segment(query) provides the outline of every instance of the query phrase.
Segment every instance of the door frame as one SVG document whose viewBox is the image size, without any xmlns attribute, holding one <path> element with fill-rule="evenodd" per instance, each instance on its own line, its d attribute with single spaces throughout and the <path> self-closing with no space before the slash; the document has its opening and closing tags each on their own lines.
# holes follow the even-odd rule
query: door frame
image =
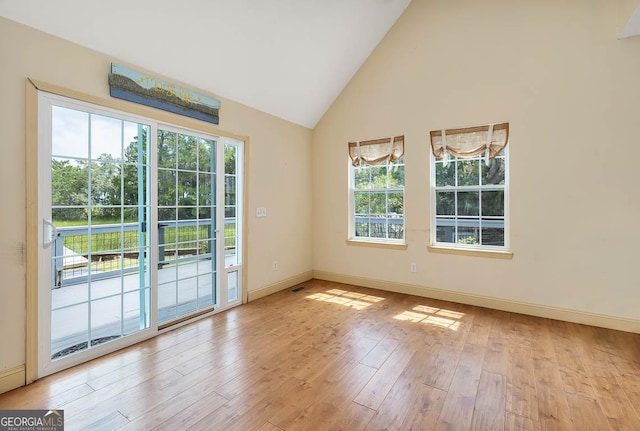
<svg viewBox="0 0 640 431">
<path fill-rule="evenodd" d="M 38 379 L 39 365 L 39 317 L 40 249 L 42 240 L 39 216 L 39 188 L 40 176 L 38 170 L 39 150 L 39 101 L 39 92 L 49 93 L 119 111 L 128 115 L 143 117 L 150 119 L 157 123 L 171 124 L 188 129 L 222 137 L 227 137 L 244 142 L 244 150 L 242 228 L 244 234 L 242 240 L 242 282 L 241 303 L 246 303 L 248 299 L 248 285 L 247 208 L 248 196 L 249 137 L 220 130 L 212 124 L 116 99 L 108 99 L 72 90 L 53 84 L 27 78 L 25 85 L 26 106 L 25 117 L 25 131 L 26 149 L 25 153 L 26 173 L 26 243 L 25 247 L 26 285 L 25 384 L 29 384 Z M 135 334 L 129 337 L 131 341 L 128 346 L 191 322 L 214 314 L 223 310 L 217 310 L 198 316 L 191 320 L 180 322 L 158 331 L 156 323 L 152 322 L 151 333 L 146 333 L 142 336 Z M 104 354 L 109 346 L 102 353 L 102 346 L 95 347 L 95 352 Z M 157 281 L 152 279 L 152 289 Z"/>
</svg>

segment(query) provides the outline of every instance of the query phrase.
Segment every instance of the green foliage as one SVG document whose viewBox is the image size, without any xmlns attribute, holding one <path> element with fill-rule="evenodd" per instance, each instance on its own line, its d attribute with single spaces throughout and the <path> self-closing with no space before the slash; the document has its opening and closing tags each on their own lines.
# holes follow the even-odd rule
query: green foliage
<svg viewBox="0 0 640 431">
<path fill-rule="evenodd" d="M 128 231 L 124 232 L 97 233 L 91 235 L 91 253 L 95 253 L 111 251 L 117 251 L 121 249 L 121 245 L 124 244 L 124 248 L 133 248 L 138 247 L 139 236 L 139 232 L 135 231 Z M 87 255 L 89 251 L 89 246 L 88 235 L 82 235 L 64 236 L 64 246 L 77 254 Z"/>
<path fill-rule="evenodd" d="M 456 163 L 450 163 L 445 167 L 441 161 L 437 161 L 435 166 L 436 166 L 436 187 L 447 186 L 455 186 L 455 173 Z"/>
<path fill-rule="evenodd" d="M 149 174 L 148 157 L 146 153 L 147 131 L 143 130 L 143 163 L 139 163 L 138 136 L 126 146 L 122 161 L 104 153 L 91 162 L 61 159 L 52 159 L 52 204 L 63 208 L 54 208 L 53 215 L 57 226 L 83 226 L 88 224 L 88 183 L 91 176 L 92 225 L 105 224 L 134 223 L 138 221 L 139 175 L 141 170 L 143 195 L 147 196 L 147 179 Z M 215 201 L 215 142 L 167 131 L 159 130 L 158 135 L 158 215 L 160 220 L 183 220 L 210 219 Z M 91 236 L 91 252 L 98 252 L 119 249 L 124 242 L 124 248 L 137 247 L 140 234 L 134 230 L 121 233 L 98 233 Z M 235 217 L 235 178 L 237 162 L 237 147 L 227 146 L 224 151 L 226 176 L 225 216 Z M 178 228 L 165 228 L 166 242 L 185 242 L 177 248 L 196 247 L 189 241 L 205 240 L 209 237 L 208 226 L 186 226 Z M 88 235 L 65 238 L 65 246 L 80 254 L 88 254 Z M 225 226 L 225 247 L 235 247 L 235 226 Z"/>
<path fill-rule="evenodd" d="M 113 219 L 137 220 L 137 210 L 139 195 L 139 173 L 142 173 L 142 192 L 147 195 L 147 180 L 149 173 L 146 151 L 143 151 L 143 162 L 138 164 L 138 137 L 125 148 L 124 157 L 121 161 L 108 154 L 102 154 L 92 162 L 58 159 L 52 159 L 52 202 L 54 206 L 64 206 L 55 212 L 55 221 L 76 220 L 87 220 L 89 174 L 91 178 L 91 202 L 93 209 L 92 220 Z M 160 206 L 173 207 L 183 207 L 172 213 L 169 220 L 188 220 L 211 217 L 211 209 L 203 209 L 198 213 L 196 206 L 209 207 L 215 204 L 215 178 L 212 173 L 215 169 L 215 142 L 182 134 L 159 130 L 158 135 L 158 202 Z M 236 171 L 236 149 L 231 147 L 225 153 L 225 166 L 229 173 Z M 228 191 L 226 198 L 226 205 L 235 205 L 235 193 Z M 234 186 L 235 177 L 227 176 L 227 187 Z M 141 140 L 147 143 L 146 130 Z M 124 215 L 121 214 L 121 206 L 125 206 Z M 83 208 L 67 208 L 75 205 Z"/>
<path fill-rule="evenodd" d="M 401 158 L 397 163 L 371 166 L 364 164 L 354 168 L 354 184 L 355 190 L 354 194 L 356 222 L 355 227 L 355 237 L 381 238 L 404 238 L 404 223 L 392 223 L 396 221 L 402 221 L 404 213 L 404 164 Z"/>
<path fill-rule="evenodd" d="M 440 160 L 435 161 L 436 199 L 436 214 L 441 223 L 449 226 L 437 226 L 437 241 L 474 245 L 479 244 L 480 226 L 482 226 L 482 245 L 504 245 L 504 228 L 487 228 L 488 222 L 492 220 L 501 220 L 504 216 L 504 190 L 482 186 L 504 185 L 505 179 L 505 160 L 503 154 L 486 164 L 485 155 L 481 154 L 478 158 L 462 159 L 450 155 L 447 166 Z M 471 222 L 478 227 L 457 227 L 458 240 L 454 239 L 456 230 L 451 222 L 455 219 L 456 215 Z"/>
<path fill-rule="evenodd" d="M 85 207 L 88 203 L 87 191 L 88 177 L 87 163 L 83 161 L 76 161 L 52 159 L 52 205 L 57 206 L 80 206 Z M 75 220 L 85 218 L 87 216 L 85 208 L 71 208 L 59 215 L 64 220 Z"/>
<path fill-rule="evenodd" d="M 396 164 L 376 165 L 368 165 L 364 164 L 354 168 L 355 189 L 368 189 L 377 190 L 393 188 L 400 188 L 404 187 L 404 165 L 401 161 Z"/>
<path fill-rule="evenodd" d="M 231 175 L 237 174 L 236 169 L 237 151 L 237 147 L 228 145 L 225 145 L 224 157 L 225 159 L 225 173 Z"/>
<path fill-rule="evenodd" d="M 478 243 L 477 239 L 476 238 L 472 236 L 468 236 L 468 237 L 459 238 L 458 241 L 459 244 L 470 244 L 477 245 Z"/>
<path fill-rule="evenodd" d="M 505 162 L 504 158 L 497 158 L 490 161 L 489 166 L 486 166 L 483 162 L 482 169 L 482 177 L 481 175 L 482 184 L 490 185 L 494 184 L 496 185 L 505 183 Z"/>
<path fill-rule="evenodd" d="M 212 174 L 215 170 L 215 143 L 204 139 L 167 131 L 159 130 L 158 136 L 158 205 L 172 207 L 179 207 L 173 217 L 164 219 L 174 219 L 176 215 L 178 220 L 191 220 L 199 218 L 210 218 L 210 210 L 202 209 L 198 212 L 196 206 L 205 207 L 215 204 L 215 178 Z M 233 165 L 235 168 L 235 158 L 233 158 Z M 225 165 L 227 161 L 225 156 Z"/>
<path fill-rule="evenodd" d="M 354 168 L 355 204 L 355 211 L 356 215 L 378 216 L 385 216 L 389 214 L 393 214 L 400 215 L 404 214 L 404 166 L 402 158 L 397 164 L 374 165 L 374 166 L 364 164 Z"/>
<path fill-rule="evenodd" d="M 479 191 L 457 191 L 458 207 L 458 215 L 463 216 L 470 216 L 477 217 L 480 215 L 479 210 Z"/>
<path fill-rule="evenodd" d="M 458 186 L 479 185 L 480 160 L 476 159 L 464 160 L 457 160 L 458 168 Z"/>
<path fill-rule="evenodd" d="M 457 187 L 504 184 L 505 176 L 505 169 L 504 158 L 500 157 L 490 161 L 489 166 L 485 165 L 484 154 L 473 159 L 461 159 L 450 156 L 448 165 L 445 167 L 441 160 L 435 162 L 436 187 Z M 458 215 L 478 217 L 479 216 L 504 216 L 504 191 L 487 191 L 483 190 L 479 192 L 438 190 L 436 194 L 436 209 L 437 215 L 454 215 L 457 201 Z"/>
<path fill-rule="evenodd" d="M 164 232 L 165 244 L 173 248 L 182 249 L 199 248 L 201 253 L 209 253 L 209 241 L 210 237 L 209 226 L 182 226 L 178 228 L 172 227 L 164 227 Z M 136 231 L 127 231 L 123 232 L 96 233 L 91 235 L 91 253 L 97 253 L 109 251 L 120 250 L 121 246 L 125 249 L 132 249 L 138 247 L 140 237 L 140 233 Z M 64 246 L 72 250 L 76 253 L 84 255 L 88 254 L 89 248 L 88 235 L 65 236 Z M 236 246 L 235 242 L 236 228 L 234 224 L 229 224 L 224 227 L 225 243 L 225 248 L 233 248 Z M 68 225 L 74 226 L 78 225 L 78 221 L 67 221 Z M 115 224 L 120 222 L 114 220 Z"/>
</svg>

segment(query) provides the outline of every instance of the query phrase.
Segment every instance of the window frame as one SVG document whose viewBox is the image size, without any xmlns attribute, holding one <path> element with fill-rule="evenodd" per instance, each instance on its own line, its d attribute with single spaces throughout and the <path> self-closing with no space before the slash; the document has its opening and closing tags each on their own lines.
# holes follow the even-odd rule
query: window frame
<svg viewBox="0 0 640 431">
<path fill-rule="evenodd" d="M 509 146 L 506 146 L 501 152 L 504 158 L 505 177 L 503 185 L 484 185 L 480 184 L 467 186 L 436 186 L 436 164 L 438 160 L 430 150 L 430 229 L 429 250 L 434 251 L 455 252 L 459 251 L 463 254 L 475 255 L 479 253 L 488 255 L 492 253 L 499 257 L 503 255 L 511 255 L 510 248 L 510 215 L 509 208 L 510 170 L 509 166 L 510 162 Z M 437 234 L 437 192 L 443 190 L 455 192 L 462 191 L 487 191 L 504 190 L 504 209 L 503 213 L 504 235 L 504 242 L 502 246 L 479 244 L 465 244 L 437 241 Z M 460 160 L 480 160 L 480 164 L 484 164 L 485 152 L 480 155 L 467 159 L 461 158 L 448 154 L 450 163 L 456 163 Z M 480 225 L 480 232 L 482 229 L 482 218 L 481 209 L 482 205 L 480 200 L 478 218 Z M 456 208 L 456 213 L 453 217 L 457 225 L 460 216 Z"/>
<path fill-rule="evenodd" d="M 406 196 L 405 192 L 406 186 L 406 164 L 405 163 L 404 156 L 396 162 L 388 162 L 378 165 L 361 162 L 362 166 L 357 167 L 353 166 L 350 160 L 348 164 L 349 168 L 349 212 L 348 235 L 347 244 L 352 245 L 379 246 L 390 248 L 406 248 L 406 215 L 405 206 Z M 387 237 L 356 236 L 356 193 L 364 191 L 372 193 L 385 193 L 385 204 L 388 210 L 388 193 L 402 193 L 402 238 L 388 238 L 388 227 L 386 229 Z M 404 167 L 402 187 L 389 187 L 389 181 L 386 188 L 379 188 L 357 189 L 355 179 L 356 169 L 364 167 L 371 169 L 383 167 L 387 170 L 387 178 L 390 174 L 390 166 L 399 165 Z M 388 226 L 389 215 L 388 211 L 385 214 L 385 225 Z"/>
</svg>

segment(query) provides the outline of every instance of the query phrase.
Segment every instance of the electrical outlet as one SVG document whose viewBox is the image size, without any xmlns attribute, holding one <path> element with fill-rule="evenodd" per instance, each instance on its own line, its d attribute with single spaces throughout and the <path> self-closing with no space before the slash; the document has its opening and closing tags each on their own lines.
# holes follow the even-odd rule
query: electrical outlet
<svg viewBox="0 0 640 431">
<path fill-rule="evenodd" d="M 416 263 L 412 262 L 410 265 L 410 272 L 415 273 L 417 272 L 417 267 Z"/>
<path fill-rule="evenodd" d="M 272 264 L 272 269 L 273 271 L 277 271 L 278 269 L 278 261 L 276 260 L 274 260 Z"/>
</svg>

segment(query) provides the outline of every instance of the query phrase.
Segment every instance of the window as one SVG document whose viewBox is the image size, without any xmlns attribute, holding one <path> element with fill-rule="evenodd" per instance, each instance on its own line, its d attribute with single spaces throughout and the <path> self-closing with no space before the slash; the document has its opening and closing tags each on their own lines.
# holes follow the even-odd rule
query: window
<svg viewBox="0 0 640 431">
<path fill-rule="evenodd" d="M 508 180 L 508 153 L 506 148 L 508 137 L 508 123 L 463 129 L 431 131 L 432 156 L 432 214 L 431 244 L 457 248 L 499 249 L 504 251 L 508 246 L 507 216 Z"/>
<path fill-rule="evenodd" d="M 351 167 L 351 217 L 350 238 L 355 239 L 390 242 L 403 242 L 404 235 L 404 137 L 401 136 L 370 141 L 356 142 L 349 143 L 349 151 L 352 162 Z"/>
</svg>

